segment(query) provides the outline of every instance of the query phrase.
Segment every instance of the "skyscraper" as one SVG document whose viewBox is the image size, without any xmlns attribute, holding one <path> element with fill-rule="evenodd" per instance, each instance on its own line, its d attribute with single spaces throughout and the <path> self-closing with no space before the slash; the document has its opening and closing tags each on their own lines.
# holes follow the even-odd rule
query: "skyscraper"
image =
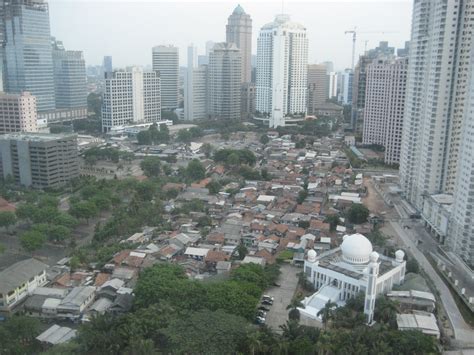
<svg viewBox="0 0 474 355">
<path fill-rule="evenodd" d="M 308 86 L 308 108 L 307 112 L 312 115 L 316 110 L 315 108 L 324 104 L 328 98 L 329 88 L 329 78 L 327 74 L 327 68 L 325 64 L 311 64 L 307 66 Z"/>
<path fill-rule="evenodd" d="M 241 56 L 240 51 L 235 44 L 223 42 L 215 44 L 210 54 L 209 69 L 209 112 L 211 117 L 226 120 L 237 120 L 241 118 L 240 110 L 241 106 Z"/>
<path fill-rule="evenodd" d="M 108 72 L 112 72 L 113 70 L 113 65 L 112 56 L 104 56 L 103 61 L 103 66 L 102 64 L 104 74 Z"/>
<path fill-rule="evenodd" d="M 161 83 L 161 103 L 162 109 L 172 110 L 178 108 L 179 84 L 179 49 L 176 47 L 171 45 L 167 46 L 161 45 L 152 48 L 153 56 L 152 60 L 153 66 L 153 70 L 159 72 Z"/>
<path fill-rule="evenodd" d="M 184 116 L 185 120 L 192 121 L 207 118 L 208 108 L 208 65 L 197 65 L 197 48 L 192 45 L 189 45 L 187 53 L 187 68 L 184 83 Z"/>
<path fill-rule="evenodd" d="M 457 182 L 454 192 L 453 204 L 448 236 L 446 242 L 449 247 L 469 264 L 474 266 L 474 225 L 472 221 L 472 213 L 474 210 L 474 202 L 472 197 L 474 194 L 474 187 L 471 182 L 474 181 L 474 75 L 474 61 L 471 61 L 471 74 L 469 86 L 469 97 L 466 103 L 464 121 L 462 125 L 460 145 Z M 474 48 L 471 53 L 471 57 L 474 53 Z"/>
<path fill-rule="evenodd" d="M 257 44 L 256 110 L 261 114 L 269 116 L 269 123 L 270 127 L 284 126 L 289 116 L 302 114 L 306 113 L 307 91 L 308 40 L 306 34 L 306 29 L 303 25 L 290 21 L 289 15 L 277 15 L 274 21 L 263 26 L 260 31 Z"/>
<path fill-rule="evenodd" d="M 354 77 L 353 73 L 351 69 L 345 69 L 344 71 L 338 74 L 338 75 L 340 82 L 340 87 L 338 101 L 345 105 L 349 105 L 352 104 L 353 96 L 353 77 Z"/>
<path fill-rule="evenodd" d="M 30 91 L 37 99 L 38 112 L 50 111 L 55 109 L 55 96 L 50 28 L 48 4 L 43 0 L 18 0 L 3 3 L 3 7 L 1 12 L 2 18 L 0 34 L 3 38 L 4 70 L 4 87 L 8 92 L 17 93 L 24 91 Z"/>
<path fill-rule="evenodd" d="M 247 83 L 251 82 L 251 73 L 252 67 L 251 63 L 252 49 L 252 21 L 250 15 L 246 14 L 243 8 L 239 4 L 228 18 L 228 23 L 226 26 L 226 43 L 234 43 L 240 50 L 242 59 L 241 64 L 242 68 L 241 70 L 242 76 L 241 83 Z"/>
<path fill-rule="evenodd" d="M 400 166 L 401 187 L 407 199 L 418 209 L 422 209 L 424 197 L 434 194 L 443 193 L 453 194 L 455 186 L 459 157 L 461 130 L 468 91 L 470 60 L 470 51 L 472 40 L 472 31 L 465 30 L 474 19 L 471 1 L 443 0 L 414 0 L 413 10 L 412 29 L 409 54 L 409 64 Z"/>
<path fill-rule="evenodd" d="M 474 151 L 472 142 L 473 116 L 472 106 L 474 89 L 472 59 L 472 23 L 474 19 L 473 2 L 453 0 L 415 0 L 413 7 L 412 32 L 408 56 L 409 61 L 407 87 L 400 164 L 400 184 L 406 199 L 419 210 L 427 226 L 439 240 L 443 242 L 468 263 L 474 266 L 474 242 L 472 217 L 474 188 L 472 184 Z"/>
<path fill-rule="evenodd" d="M 388 56 L 393 56 L 396 48 L 388 46 L 388 42 L 382 40 L 377 47 L 368 51 L 359 57 L 359 60 L 354 69 L 352 88 L 352 128 L 355 130 L 362 131 L 362 121 L 364 116 L 366 80 L 366 67 L 376 58 L 383 55 Z"/>
<path fill-rule="evenodd" d="M 82 51 L 65 50 L 62 41 L 53 41 L 53 56 L 56 105 L 56 109 L 64 109 L 87 108 L 87 87 L 85 63 Z"/>
<path fill-rule="evenodd" d="M 376 144 L 385 147 L 385 154 L 384 159 L 386 164 L 397 164 L 399 163 L 406 87 L 408 62 L 406 58 L 400 58 L 396 59 L 392 56 L 375 59 L 366 67 L 365 80 L 366 81 L 364 118 L 362 143 L 367 145 Z"/>
<path fill-rule="evenodd" d="M 161 117 L 160 77 L 156 71 L 144 72 L 141 68 L 135 67 L 128 71 L 116 71 L 106 74 L 102 108 L 102 128 L 104 132 L 108 132 L 111 128 L 131 123 L 147 123 L 160 121 Z"/>
</svg>

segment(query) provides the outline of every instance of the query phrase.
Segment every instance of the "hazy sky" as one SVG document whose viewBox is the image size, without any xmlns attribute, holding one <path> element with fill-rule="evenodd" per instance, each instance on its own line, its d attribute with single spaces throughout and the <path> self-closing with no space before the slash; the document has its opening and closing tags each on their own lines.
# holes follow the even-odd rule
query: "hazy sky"
<svg viewBox="0 0 474 355">
<path fill-rule="evenodd" d="M 198 48 L 200 54 L 204 53 L 206 40 L 224 41 L 226 20 L 238 2 L 227 0 L 199 1 L 145 0 L 49 0 L 52 35 L 63 41 L 67 49 L 84 51 L 87 64 L 100 64 L 104 55 L 112 55 L 114 67 L 122 67 L 135 64 L 140 65 L 151 65 L 151 47 L 160 44 L 173 44 L 179 47 L 181 64 L 185 66 L 185 52 L 188 45 L 193 42 Z M 356 54 L 364 52 L 365 40 L 369 41 L 367 47 L 372 49 L 380 40 L 387 40 L 393 46 L 401 48 L 410 35 L 412 0 L 387 1 L 383 0 L 361 1 L 350 0 L 310 1 L 285 0 L 283 4 L 284 12 L 291 15 L 291 19 L 306 26 L 309 39 L 309 62 L 333 61 L 337 70 L 350 67 L 352 43 L 350 35 L 345 35 L 344 31 L 357 27 L 359 32 Z M 244 9 L 253 18 L 253 50 L 256 55 L 256 41 L 260 27 L 273 20 L 275 14 L 281 13 L 282 1 L 257 0 L 240 2 Z M 384 33 L 364 33 L 362 32 L 386 32 Z"/>
</svg>

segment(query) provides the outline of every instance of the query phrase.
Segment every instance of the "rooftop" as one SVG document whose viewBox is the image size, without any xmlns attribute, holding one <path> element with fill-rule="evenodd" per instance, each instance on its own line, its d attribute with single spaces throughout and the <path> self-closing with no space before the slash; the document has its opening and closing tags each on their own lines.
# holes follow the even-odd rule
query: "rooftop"
<svg viewBox="0 0 474 355">
<path fill-rule="evenodd" d="M 12 265 L 1 272 L 0 273 L 0 293 L 7 293 L 15 289 L 23 284 L 49 267 L 45 264 L 35 259 L 31 258 L 24 260 L 20 261 Z"/>
<path fill-rule="evenodd" d="M 25 133 L 19 132 L 17 133 L 12 133 L 1 135 L 0 140 L 21 140 L 25 141 L 44 142 L 48 142 L 67 138 L 78 137 L 73 134 L 60 134 L 38 133 L 30 133 L 32 132 Z"/>
</svg>

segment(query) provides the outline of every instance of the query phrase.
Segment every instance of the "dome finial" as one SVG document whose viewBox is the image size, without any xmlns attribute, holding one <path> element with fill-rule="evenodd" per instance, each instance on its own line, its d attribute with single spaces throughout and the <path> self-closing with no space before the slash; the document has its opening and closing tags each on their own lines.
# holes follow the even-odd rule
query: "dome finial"
<svg viewBox="0 0 474 355">
<path fill-rule="evenodd" d="M 233 14 L 237 14 L 240 15 L 245 14 L 245 12 L 241 5 L 239 3 L 235 9 L 234 8 Z"/>
</svg>

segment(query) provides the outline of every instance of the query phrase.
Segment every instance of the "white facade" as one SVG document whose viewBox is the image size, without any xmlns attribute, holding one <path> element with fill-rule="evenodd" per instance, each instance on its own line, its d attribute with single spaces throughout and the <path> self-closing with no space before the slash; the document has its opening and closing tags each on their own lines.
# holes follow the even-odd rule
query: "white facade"
<svg viewBox="0 0 474 355">
<path fill-rule="evenodd" d="M 177 47 L 160 45 L 160 46 L 153 47 L 152 56 L 153 70 L 159 72 L 161 83 L 161 107 L 164 109 L 170 109 L 170 110 L 178 108 L 179 84 L 179 50 Z"/>
<path fill-rule="evenodd" d="M 400 166 L 401 187 L 405 196 L 417 209 L 421 210 L 423 203 L 423 196 L 441 193 L 453 193 L 456 179 L 458 164 L 461 160 L 459 156 L 463 116 L 468 92 L 468 82 L 472 31 L 471 27 L 474 16 L 472 1 L 445 0 L 415 0 L 413 7 L 412 29 L 409 56 L 409 63 L 403 133 Z"/>
<path fill-rule="evenodd" d="M 329 81 L 328 94 L 329 98 L 336 98 L 338 93 L 338 76 L 336 72 L 329 72 L 328 75 L 328 83 Z"/>
<path fill-rule="evenodd" d="M 102 127 L 104 132 L 108 132 L 113 127 L 120 126 L 132 123 L 147 123 L 160 121 L 161 117 L 160 79 L 157 72 L 145 72 L 141 68 L 135 67 L 128 71 L 117 71 L 110 73 L 106 73 L 105 88 L 103 99 L 102 114 Z"/>
<path fill-rule="evenodd" d="M 470 265 L 474 265 L 474 225 L 472 219 L 472 214 L 474 210 L 474 186 L 472 182 L 474 181 L 474 78 L 474 61 L 472 61 L 470 73 L 470 93 L 467 101 L 461 137 L 458 167 L 458 173 L 452 208 L 452 217 L 450 221 L 449 233 L 446 242 L 450 248 Z"/>
<path fill-rule="evenodd" d="M 317 313 L 329 299 L 339 305 L 343 305 L 350 298 L 354 298 L 360 291 L 366 294 L 364 310 L 370 323 L 376 295 L 384 294 L 392 290 L 393 286 L 403 283 L 406 269 L 406 264 L 403 251 L 397 250 L 395 259 L 380 255 L 373 251 L 372 245 L 368 239 L 361 234 L 345 235 L 341 247 L 325 252 L 318 256 L 314 250 L 310 250 L 304 263 L 304 271 L 308 281 L 316 288 L 316 293 L 304 299 L 305 308 L 299 308 L 300 313 L 314 319 L 320 319 Z"/>
<path fill-rule="evenodd" d="M 269 126 L 274 128 L 280 126 L 285 126 L 286 117 L 290 115 L 306 114 L 307 86 L 308 40 L 306 34 L 306 29 L 303 25 L 290 21 L 289 15 L 277 15 L 274 22 L 264 25 L 259 34 L 257 45 L 256 110 L 263 114 L 269 115 Z"/>
<path fill-rule="evenodd" d="M 208 66 L 206 65 L 197 66 L 197 48 L 192 45 L 188 47 L 187 68 L 184 83 L 184 119 L 188 121 L 203 119 L 207 118 L 208 112 L 208 87 L 207 82 Z"/>
<path fill-rule="evenodd" d="M 378 58 L 366 67 L 366 78 L 365 101 L 363 132 L 362 144 L 377 144 L 385 147 L 385 164 L 397 164 L 399 163 L 406 87 L 407 69 L 408 62 L 406 58 L 395 59 L 391 58 L 386 59 Z"/>
<path fill-rule="evenodd" d="M 20 94 L 0 93 L 0 134 L 19 132 L 38 132 L 37 121 L 37 114 L 36 97 L 27 92 L 24 92 Z"/>
</svg>

